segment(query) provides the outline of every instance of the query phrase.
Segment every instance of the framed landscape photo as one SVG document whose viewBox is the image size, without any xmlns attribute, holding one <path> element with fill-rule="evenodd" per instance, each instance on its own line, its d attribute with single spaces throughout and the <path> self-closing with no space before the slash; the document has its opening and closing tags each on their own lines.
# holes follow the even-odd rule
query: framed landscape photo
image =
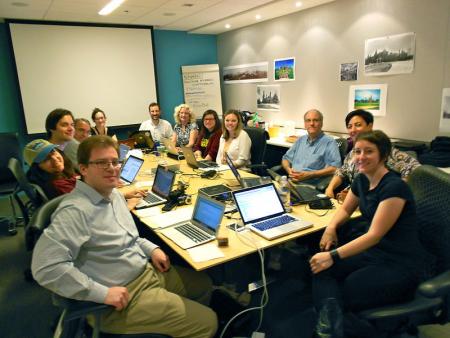
<svg viewBox="0 0 450 338">
<path fill-rule="evenodd" d="M 365 53 L 364 57 L 365 61 L 364 68 L 366 76 L 375 76 L 412 73 L 414 68 L 415 50 L 415 32 L 406 33 L 370 39 L 365 41 Z"/>
<path fill-rule="evenodd" d="M 358 66 L 358 62 L 353 62 L 349 63 L 344 63 L 340 64 L 340 70 L 339 77 L 340 81 L 355 81 L 357 80 Z"/>
<path fill-rule="evenodd" d="M 387 84 L 372 84 L 368 85 L 358 85 L 350 86 L 349 95 L 349 105 L 348 110 L 351 111 L 358 109 L 362 109 L 366 110 L 370 112 L 375 116 L 385 116 L 386 114 L 387 88 Z"/>
<path fill-rule="evenodd" d="M 277 59 L 274 60 L 274 80 L 277 81 L 294 81 L 295 79 L 295 60 L 294 56 L 289 58 Z"/>
<path fill-rule="evenodd" d="M 279 111 L 281 103 L 280 94 L 280 85 L 257 85 L 257 110 L 264 110 Z"/>
<path fill-rule="evenodd" d="M 225 84 L 241 83 L 262 82 L 268 82 L 268 62 L 258 62 L 260 63 L 245 64 L 233 66 L 223 67 L 223 80 Z"/>
<path fill-rule="evenodd" d="M 443 89 L 442 100 L 439 130 L 441 132 L 450 132 L 450 88 L 445 88 Z"/>
</svg>

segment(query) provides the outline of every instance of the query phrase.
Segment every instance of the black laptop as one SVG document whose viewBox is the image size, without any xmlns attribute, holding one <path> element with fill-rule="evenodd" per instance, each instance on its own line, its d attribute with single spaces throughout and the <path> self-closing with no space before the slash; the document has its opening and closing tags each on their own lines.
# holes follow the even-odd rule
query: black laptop
<svg viewBox="0 0 450 338">
<path fill-rule="evenodd" d="M 241 177 L 240 173 L 234 165 L 231 159 L 227 153 L 226 155 L 226 161 L 232 172 L 242 188 L 244 188 L 256 186 L 261 185 L 268 182 L 264 182 L 260 177 L 245 178 Z"/>
</svg>

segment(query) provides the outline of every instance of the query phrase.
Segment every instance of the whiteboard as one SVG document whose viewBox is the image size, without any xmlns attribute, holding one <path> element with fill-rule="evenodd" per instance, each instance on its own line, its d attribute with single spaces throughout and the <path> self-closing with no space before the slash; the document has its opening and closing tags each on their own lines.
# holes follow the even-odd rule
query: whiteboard
<svg viewBox="0 0 450 338">
<path fill-rule="evenodd" d="M 152 33 L 150 27 L 136 28 L 132 27 L 90 26 L 20 23 L 13 22 L 9 24 L 26 125 L 28 133 L 40 133 L 45 131 L 45 120 L 48 113 L 56 108 L 62 108 L 70 110 L 76 118 L 83 117 L 91 120 L 92 111 L 96 106 L 106 113 L 108 126 L 115 126 L 137 124 L 148 118 L 148 104 L 157 100 L 157 93 L 154 67 Z"/>
<path fill-rule="evenodd" d="M 222 104 L 220 84 L 219 68 L 218 64 L 210 64 L 206 65 L 182 66 L 183 83 L 185 103 L 189 105 L 196 116 L 201 117 L 204 112 L 209 109 L 215 110 L 220 117 L 222 114 Z"/>
</svg>

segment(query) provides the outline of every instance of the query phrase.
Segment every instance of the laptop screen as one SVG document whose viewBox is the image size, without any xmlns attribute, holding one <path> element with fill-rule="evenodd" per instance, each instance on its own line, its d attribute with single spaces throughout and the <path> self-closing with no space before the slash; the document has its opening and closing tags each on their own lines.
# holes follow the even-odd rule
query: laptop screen
<svg viewBox="0 0 450 338">
<path fill-rule="evenodd" d="M 120 144 L 119 147 L 119 158 L 122 162 L 123 161 L 126 159 L 126 156 L 130 148 L 128 145 L 124 144 Z"/>
<path fill-rule="evenodd" d="M 165 197 L 165 198 L 169 196 L 175 176 L 175 172 L 168 170 L 161 166 L 158 166 L 156 173 L 154 182 L 152 187 L 152 191 L 160 196 Z"/>
<path fill-rule="evenodd" d="M 194 211 L 192 219 L 206 226 L 211 230 L 215 232 L 219 227 L 221 223 L 225 207 L 222 203 L 209 199 L 199 193 L 197 200 Z"/>
<path fill-rule="evenodd" d="M 237 191 L 233 192 L 234 199 L 242 217 L 244 224 L 252 223 L 280 215 L 284 213 L 285 211 L 274 185 L 272 184 L 263 185 Z"/>
<path fill-rule="evenodd" d="M 227 153 L 226 154 L 226 161 L 231 170 L 233 174 L 236 178 L 241 185 L 241 177 L 238 171 L 234 165 L 231 159 Z"/>
<path fill-rule="evenodd" d="M 130 155 L 125 163 L 122 168 L 120 178 L 125 181 L 130 183 L 133 182 L 139 171 L 144 161 L 143 159 Z"/>
</svg>

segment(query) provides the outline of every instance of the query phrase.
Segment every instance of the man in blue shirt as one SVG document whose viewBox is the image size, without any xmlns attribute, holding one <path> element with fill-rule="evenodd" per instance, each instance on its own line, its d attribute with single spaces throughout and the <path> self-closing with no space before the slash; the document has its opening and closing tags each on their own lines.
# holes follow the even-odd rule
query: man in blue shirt
<svg viewBox="0 0 450 338">
<path fill-rule="evenodd" d="M 337 167 L 340 167 L 341 161 L 338 145 L 332 137 L 324 134 L 322 130 L 323 122 L 323 114 L 315 108 L 306 112 L 304 116 L 304 125 L 308 134 L 300 137 L 282 158 L 282 166 L 292 180 L 304 183 L 316 184 L 322 176 L 332 175 Z"/>
</svg>

